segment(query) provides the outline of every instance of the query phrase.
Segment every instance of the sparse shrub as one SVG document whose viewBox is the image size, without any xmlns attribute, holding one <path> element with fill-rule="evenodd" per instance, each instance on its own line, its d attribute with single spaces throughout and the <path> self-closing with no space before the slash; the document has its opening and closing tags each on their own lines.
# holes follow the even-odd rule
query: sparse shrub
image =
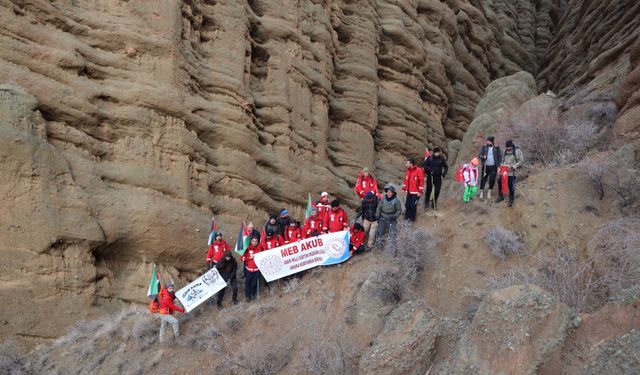
<svg viewBox="0 0 640 375">
<path fill-rule="evenodd" d="M 640 219 L 620 219 L 607 224 L 598 230 L 589 244 L 587 254 L 583 256 L 575 249 L 570 249 L 562 244 L 557 244 L 551 255 L 531 256 L 537 266 L 533 270 L 520 266 L 490 281 L 494 289 L 520 284 L 535 284 L 552 293 L 562 302 L 581 312 L 590 312 L 602 306 L 610 296 L 614 295 L 629 287 L 640 284 Z"/>
<path fill-rule="evenodd" d="M 149 347 L 154 344 L 159 334 L 159 321 L 154 315 L 150 314 L 143 314 L 134 323 L 131 331 L 132 337 L 135 341 L 143 350 Z"/>
<path fill-rule="evenodd" d="M 591 184 L 598 193 L 600 200 L 604 198 L 607 191 L 613 192 L 619 200 L 622 207 L 632 206 L 640 200 L 640 173 L 636 160 L 621 160 L 613 154 L 608 154 L 599 158 L 593 157 L 586 159 L 580 166 L 585 170 Z"/>
<path fill-rule="evenodd" d="M 433 234 L 424 228 L 414 228 L 409 224 L 402 222 L 396 227 L 396 240 L 394 244 L 389 242 L 385 248 L 385 252 L 389 255 L 391 263 L 396 266 L 400 281 L 407 284 L 411 284 L 416 281 L 419 275 L 430 261 L 434 258 L 433 254 L 438 243 L 439 242 Z"/>
<path fill-rule="evenodd" d="M 511 231 L 506 229 L 499 225 L 497 225 L 488 230 L 484 237 L 485 242 L 491 251 L 492 255 L 496 256 L 502 260 L 506 260 L 506 257 L 511 254 L 516 254 L 521 252 L 524 247 L 523 242 L 518 235 Z"/>
<path fill-rule="evenodd" d="M 532 100 L 526 103 L 507 121 L 498 126 L 497 133 L 503 135 L 505 139 L 513 139 L 516 145 L 522 149 L 528 164 L 559 165 L 573 163 L 581 160 L 592 145 L 597 128 L 591 121 L 587 120 L 580 122 L 573 118 L 561 118 L 558 103 L 551 96 L 543 99 Z"/>
<path fill-rule="evenodd" d="M 252 345 L 248 345 L 245 349 L 247 354 L 241 357 L 243 365 L 242 367 L 252 375 L 275 375 L 288 365 L 290 359 L 290 355 L 293 345 L 289 344 L 281 344 L 279 345 L 273 345 L 256 348 Z"/>
<path fill-rule="evenodd" d="M 224 324 L 231 333 L 236 332 L 240 329 L 241 325 L 240 319 L 236 317 L 229 317 L 224 323 Z"/>
<path fill-rule="evenodd" d="M 401 300 L 403 292 L 403 286 L 401 283 L 399 267 L 388 264 L 386 265 L 379 265 L 373 268 L 368 280 L 375 288 L 375 293 L 380 300 L 386 303 L 396 303 Z"/>
<path fill-rule="evenodd" d="M 314 375 L 324 375 L 345 374 L 349 373 L 344 351 L 341 344 L 338 340 L 332 340 L 318 339 L 313 341 L 306 351 L 306 355 L 303 361 L 303 369 Z"/>
<path fill-rule="evenodd" d="M 178 340 L 178 344 L 183 347 L 194 348 L 206 352 L 211 352 L 218 353 L 222 351 L 221 346 L 217 343 L 217 338 L 221 336 L 220 330 L 213 326 L 209 326 L 205 327 L 197 327 L 189 334 L 181 335 Z"/>
</svg>

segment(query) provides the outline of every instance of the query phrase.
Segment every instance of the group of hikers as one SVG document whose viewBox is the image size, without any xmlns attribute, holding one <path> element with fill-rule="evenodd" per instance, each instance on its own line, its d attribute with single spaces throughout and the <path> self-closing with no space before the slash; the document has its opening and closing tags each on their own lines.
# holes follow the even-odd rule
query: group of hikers
<svg viewBox="0 0 640 375">
<path fill-rule="evenodd" d="M 240 258 L 244 265 L 245 297 L 247 302 L 253 301 L 257 295 L 261 275 L 253 257 L 258 253 L 314 236 L 346 230 L 350 231 L 349 255 L 362 253 L 380 245 L 383 240 L 394 242 L 397 223 L 403 210 L 394 185 L 386 185 L 382 194 L 378 189 L 378 183 L 368 168 L 364 168 L 358 177 L 354 189 L 361 201 L 353 224 L 349 225 L 348 215 L 337 198 L 330 200 L 328 192 L 322 192 L 318 200 L 312 203 L 309 216 L 302 223 L 291 218 L 287 209 L 281 209 L 278 214 L 271 215 L 260 233 L 251 222 L 246 226 L 251 242 Z M 463 202 L 470 202 L 478 194 L 478 179 L 480 179 L 479 199 L 490 198 L 497 180 L 498 184 L 498 203 L 504 201 L 504 191 L 508 189 L 508 206 L 513 207 L 517 171 L 523 164 L 523 154 L 511 140 L 506 141 L 504 151 L 494 144 L 495 137 L 489 135 L 477 156 L 461 166 L 456 173 L 456 180 L 464 184 Z M 437 210 L 442 183 L 450 169 L 440 147 L 436 147 L 431 151 L 425 150 L 421 168 L 416 163 L 415 159 L 407 158 L 402 190 L 406 193 L 404 219 L 410 223 L 416 220 L 418 201 L 424 195 L 424 210 Z M 238 304 L 237 262 L 231 252 L 231 246 L 223 239 L 223 233 L 218 231 L 208 250 L 205 261 L 208 269 L 215 267 L 232 290 L 232 303 Z M 172 315 L 174 311 L 185 312 L 182 308 L 173 304 L 173 283 L 167 283 L 158 296 L 161 318 L 160 342 L 163 338 L 165 324 L 172 324 L 174 335 L 178 336 L 178 322 Z M 217 293 L 217 306 L 222 309 L 226 288 Z M 360 217 L 363 223 L 357 222 Z M 504 184 L 505 189 L 499 189 Z"/>
</svg>

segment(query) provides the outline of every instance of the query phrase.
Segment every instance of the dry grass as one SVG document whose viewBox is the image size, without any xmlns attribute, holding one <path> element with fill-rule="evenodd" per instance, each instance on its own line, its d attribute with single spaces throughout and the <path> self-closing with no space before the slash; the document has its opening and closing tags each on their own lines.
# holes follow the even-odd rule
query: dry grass
<svg viewBox="0 0 640 375">
<path fill-rule="evenodd" d="M 524 248 L 524 243 L 518 235 L 511 231 L 506 229 L 499 225 L 497 225 L 488 230 L 484 237 L 485 242 L 491 251 L 492 255 L 497 257 L 504 261 L 508 255 L 522 252 Z"/>
<path fill-rule="evenodd" d="M 11 341 L 6 341 L 0 345 L 0 374 L 15 375 L 20 375 L 27 374 L 24 361 L 22 357 L 15 348 L 15 344 Z"/>
<path fill-rule="evenodd" d="M 631 206 L 640 201 L 640 172 L 638 162 L 618 160 L 611 154 L 598 157 L 591 157 L 584 160 L 581 164 L 581 168 L 585 170 L 591 184 L 598 194 L 601 200 L 604 198 L 607 192 L 611 192 L 619 201 L 622 207 L 626 207 Z"/>
</svg>

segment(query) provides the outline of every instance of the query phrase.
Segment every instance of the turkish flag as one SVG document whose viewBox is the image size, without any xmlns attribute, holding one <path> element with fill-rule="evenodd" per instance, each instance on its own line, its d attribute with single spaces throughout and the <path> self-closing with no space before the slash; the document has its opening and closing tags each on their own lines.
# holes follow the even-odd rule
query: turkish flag
<svg viewBox="0 0 640 375">
<path fill-rule="evenodd" d="M 500 166 L 499 169 L 499 174 L 501 178 L 501 184 L 500 188 L 502 194 L 507 194 L 508 192 L 508 177 L 509 167 L 507 166 Z"/>
</svg>

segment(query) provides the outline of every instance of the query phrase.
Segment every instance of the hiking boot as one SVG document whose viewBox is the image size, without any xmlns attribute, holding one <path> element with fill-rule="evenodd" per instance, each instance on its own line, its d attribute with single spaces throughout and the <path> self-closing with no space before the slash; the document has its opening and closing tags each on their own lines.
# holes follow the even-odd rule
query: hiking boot
<svg viewBox="0 0 640 375">
<path fill-rule="evenodd" d="M 425 201 L 424 210 L 424 211 L 428 211 L 429 209 L 429 201 Z"/>
<path fill-rule="evenodd" d="M 487 199 L 491 199 L 491 192 L 493 191 L 489 190 L 487 192 Z"/>
<path fill-rule="evenodd" d="M 433 209 L 437 211 L 438 210 L 436 202 L 434 200 L 433 205 Z"/>
<path fill-rule="evenodd" d="M 483 200 L 484 198 L 484 190 L 480 190 L 479 197 L 480 200 Z"/>
<path fill-rule="evenodd" d="M 512 207 L 514 202 L 511 198 L 508 203 L 508 207 Z"/>
<path fill-rule="evenodd" d="M 500 193 L 497 199 L 496 198 L 496 203 L 500 203 L 500 202 L 504 201 L 504 196 L 501 194 Z"/>
<path fill-rule="evenodd" d="M 431 208 L 434 209 L 435 209 L 435 203 L 432 199 L 431 204 Z"/>
</svg>

